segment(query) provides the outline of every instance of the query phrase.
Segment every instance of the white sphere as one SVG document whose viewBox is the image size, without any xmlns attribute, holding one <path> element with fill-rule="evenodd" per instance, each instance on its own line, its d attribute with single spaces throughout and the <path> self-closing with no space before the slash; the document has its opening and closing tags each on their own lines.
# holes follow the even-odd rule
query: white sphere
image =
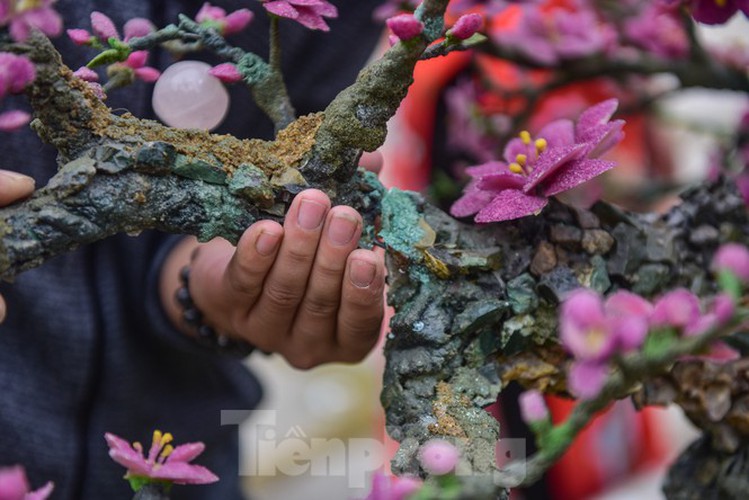
<svg viewBox="0 0 749 500">
<path fill-rule="evenodd" d="M 178 128 L 191 128 L 209 130 L 216 128 L 223 120 L 228 112 L 229 104 L 229 95 L 225 87 L 219 80 L 208 73 L 211 68 L 209 64 L 198 61 L 181 61 L 173 64 L 165 70 L 155 84 L 152 100 L 153 109 L 158 117 L 167 125 Z"/>
</svg>

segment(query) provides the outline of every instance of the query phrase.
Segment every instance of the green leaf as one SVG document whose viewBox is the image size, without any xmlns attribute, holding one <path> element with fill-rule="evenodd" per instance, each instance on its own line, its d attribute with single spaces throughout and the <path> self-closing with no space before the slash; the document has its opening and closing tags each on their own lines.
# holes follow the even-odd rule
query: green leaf
<svg viewBox="0 0 749 500">
<path fill-rule="evenodd" d="M 643 352 L 646 357 L 652 358 L 661 356 L 666 351 L 675 345 L 678 340 L 678 336 L 675 330 L 669 328 L 652 331 L 647 337 L 643 346 Z"/>
<path fill-rule="evenodd" d="M 721 269 L 718 274 L 718 282 L 720 287 L 723 292 L 727 293 L 736 301 L 741 298 L 742 290 L 742 281 L 734 273 L 725 269 Z"/>
<path fill-rule="evenodd" d="M 103 65 L 107 65 L 123 61 L 127 58 L 126 54 L 123 58 L 123 54 L 120 50 L 114 49 L 108 49 L 94 57 L 87 65 L 88 68 L 93 68 L 97 66 Z"/>
</svg>

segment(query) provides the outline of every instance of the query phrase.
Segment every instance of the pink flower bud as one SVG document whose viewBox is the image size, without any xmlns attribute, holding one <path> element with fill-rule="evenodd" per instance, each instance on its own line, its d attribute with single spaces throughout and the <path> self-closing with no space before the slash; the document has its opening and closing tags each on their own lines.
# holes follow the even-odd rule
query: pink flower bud
<svg viewBox="0 0 749 500">
<path fill-rule="evenodd" d="M 93 11 L 90 16 L 92 28 L 95 35 L 105 42 L 110 38 L 119 39 L 119 34 L 113 22 L 109 17 L 102 13 L 97 11 Z"/>
<path fill-rule="evenodd" d="M 242 31 L 252 20 L 254 16 L 253 12 L 247 9 L 241 9 L 236 11 L 235 11 L 226 16 L 225 20 L 225 24 L 223 32 L 224 36 Z"/>
<path fill-rule="evenodd" d="M 29 123 L 31 116 L 26 112 L 18 110 L 12 110 L 0 114 L 0 131 L 5 132 L 12 132 L 17 130 Z"/>
<path fill-rule="evenodd" d="M 230 63 L 223 63 L 211 68 L 208 73 L 223 82 L 228 84 L 235 83 L 241 80 L 242 76 L 235 65 Z"/>
<path fill-rule="evenodd" d="M 72 40 L 75 44 L 80 46 L 89 44 L 92 36 L 87 30 L 81 29 L 68 29 L 67 32 L 68 37 Z"/>
<path fill-rule="evenodd" d="M 483 23 L 483 19 L 481 15 L 476 13 L 472 13 L 470 14 L 466 14 L 460 17 L 454 25 L 448 32 L 448 35 L 460 40 L 464 40 L 469 38 L 475 34 L 481 27 Z"/>
<path fill-rule="evenodd" d="M 460 454 L 457 448 L 448 442 L 440 439 L 436 439 L 428 442 L 423 445 L 418 456 L 424 470 L 430 474 L 437 475 L 446 475 L 454 470 L 458 462 Z"/>
<path fill-rule="evenodd" d="M 746 246 L 736 243 L 729 243 L 721 246 L 717 251 L 713 258 L 712 267 L 714 271 L 729 271 L 745 283 L 749 283 L 749 250 Z"/>
<path fill-rule="evenodd" d="M 403 41 L 409 40 L 421 34 L 424 30 L 424 26 L 413 14 L 402 14 L 389 18 L 386 22 L 387 25 L 396 37 Z"/>
<path fill-rule="evenodd" d="M 150 20 L 143 18 L 133 18 L 126 22 L 123 29 L 124 33 L 124 41 L 126 42 L 133 38 L 146 36 L 151 33 L 156 31 L 156 27 Z"/>
<path fill-rule="evenodd" d="M 74 72 L 73 75 L 87 82 L 96 82 L 100 79 L 98 73 L 91 69 L 85 66 L 83 66 Z"/>
<path fill-rule="evenodd" d="M 226 11 L 222 8 L 213 6 L 206 1 L 196 15 L 195 20 L 196 22 L 201 23 L 208 21 L 213 21 L 223 19 L 226 17 Z"/>
<path fill-rule="evenodd" d="M 140 68 L 144 66 L 147 60 L 148 56 L 148 51 L 134 51 L 129 55 L 124 64 L 130 68 L 135 69 Z"/>
<path fill-rule="evenodd" d="M 3 77 L 3 83 L 0 87 L 0 97 L 7 91 L 13 94 L 22 92 L 27 85 L 35 79 L 35 67 L 31 61 L 24 56 L 20 56 L 13 54 L 0 52 L 0 73 Z"/>
<path fill-rule="evenodd" d="M 148 66 L 138 68 L 134 69 L 134 73 L 136 77 L 143 81 L 147 83 L 152 83 L 156 81 L 161 76 L 161 72 L 158 69 Z"/>
<path fill-rule="evenodd" d="M 545 420 L 549 418 L 549 412 L 541 392 L 536 390 L 530 390 L 523 393 L 519 396 L 519 405 L 522 419 L 529 424 L 531 423 Z"/>
</svg>

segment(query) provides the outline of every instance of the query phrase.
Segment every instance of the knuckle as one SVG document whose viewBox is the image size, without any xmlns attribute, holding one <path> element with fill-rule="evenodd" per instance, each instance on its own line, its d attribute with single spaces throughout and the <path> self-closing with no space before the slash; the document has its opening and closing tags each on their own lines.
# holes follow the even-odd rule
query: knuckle
<svg viewBox="0 0 749 500">
<path fill-rule="evenodd" d="M 259 283 L 250 272 L 239 268 L 239 272 L 228 273 L 228 282 L 231 288 L 236 292 L 247 295 L 251 295 L 257 293 L 259 289 Z"/>
<path fill-rule="evenodd" d="M 263 293 L 269 302 L 271 306 L 282 310 L 295 308 L 300 302 L 302 297 L 301 293 L 293 288 L 282 286 L 277 284 L 270 283 L 265 288 Z"/>
<path fill-rule="evenodd" d="M 304 298 L 303 305 L 304 310 L 311 316 L 314 318 L 329 318 L 337 312 L 339 304 L 337 299 L 321 295 L 316 294 L 312 295 L 309 295 Z"/>
<path fill-rule="evenodd" d="M 312 259 L 317 245 L 307 245 L 299 244 L 301 245 L 290 246 L 285 252 L 284 259 L 288 260 L 290 265 L 307 265 Z"/>
</svg>

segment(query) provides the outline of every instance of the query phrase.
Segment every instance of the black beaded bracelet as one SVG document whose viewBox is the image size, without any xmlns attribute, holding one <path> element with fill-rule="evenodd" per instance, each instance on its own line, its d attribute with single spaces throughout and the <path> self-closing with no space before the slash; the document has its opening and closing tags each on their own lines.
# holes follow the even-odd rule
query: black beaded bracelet
<svg viewBox="0 0 749 500">
<path fill-rule="evenodd" d="M 255 350 L 254 346 L 246 342 L 233 340 L 224 335 L 218 333 L 211 327 L 203 323 L 203 314 L 194 303 L 189 290 L 190 266 L 186 266 L 181 269 L 179 277 L 181 284 L 175 294 L 176 301 L 182 307 L 182 317 L 185 323 L 197 333 L 197 341 L 203 346 L 218 352 L 243 357 L 247 356 Z"/>
</svg>

